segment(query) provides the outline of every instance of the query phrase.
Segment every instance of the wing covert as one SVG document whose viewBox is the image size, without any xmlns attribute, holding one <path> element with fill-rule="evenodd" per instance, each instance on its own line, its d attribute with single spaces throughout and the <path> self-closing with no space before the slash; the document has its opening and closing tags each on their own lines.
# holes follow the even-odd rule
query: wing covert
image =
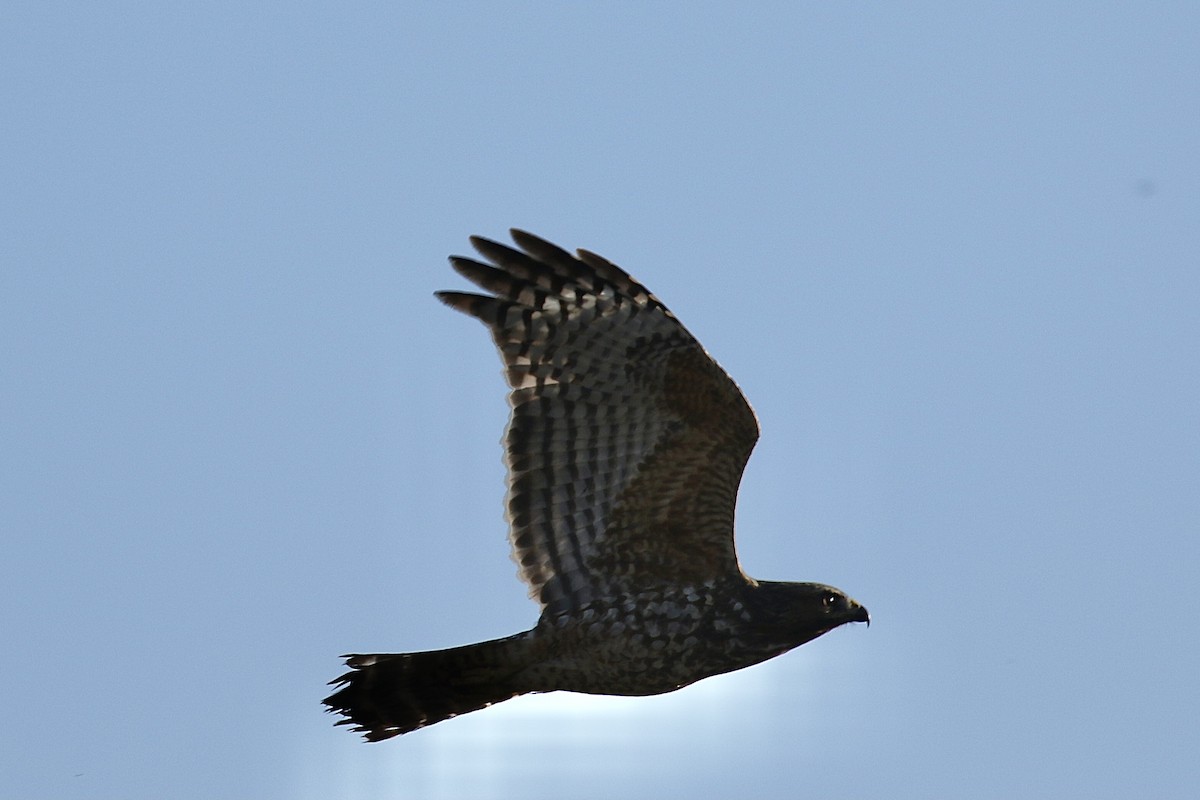
<svg viewBox="0 0 1200 800">
<path fill-rule="evenodd" d="M 438 291 L 441 301 L 482 321 L 489 328 L 504 363 L 512 412 L 504 438 L 508 478 L 507 511 L 513 555 L 522 577 L 547 614 L 569 612 L 595 600 L 654 583 L 695 584 L 740 573 L 734 549 L 733 520 L 738 481 L 759 433 L 755 416 L 736 385 L 657 298 L 616 265 L 583 249 L 575 256 L 531 234 L 511 231 L 519 250 L 476 236 L 470 241 L 489 264 L 454 256 L 453 268 L 491 295 Z"/>
</svg>

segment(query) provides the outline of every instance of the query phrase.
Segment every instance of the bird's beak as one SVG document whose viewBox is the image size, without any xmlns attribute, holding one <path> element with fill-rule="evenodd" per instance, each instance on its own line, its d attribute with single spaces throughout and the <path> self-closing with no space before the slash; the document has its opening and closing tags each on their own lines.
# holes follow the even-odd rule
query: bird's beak
<svg viewBox="0 0 1200 800">
<path fill-rule="evenodd" d="M 852 614 L 851 621 L 856 622 L 863 622 L 870 626 L 870 618 L 868 610 L 863 606 L 856 603 Z"/>
</svg>

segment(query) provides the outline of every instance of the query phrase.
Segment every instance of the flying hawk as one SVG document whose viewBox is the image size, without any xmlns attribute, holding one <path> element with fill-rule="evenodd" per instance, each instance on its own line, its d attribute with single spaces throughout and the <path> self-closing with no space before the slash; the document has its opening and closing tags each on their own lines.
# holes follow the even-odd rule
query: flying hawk
<svg viewBox="0 0 1200 800">
<path fill-rule="evenodd" d="M 476 236 L 470 242 L 489 263 L 453 256 L 452 267 L 487 293 L 437 292 L 441 302 L 486 324 L 504 361 L 512 413 L 504 438 L 508 474 L 507 513 L 514 561 L 542 611 L 535 628 L 509 637 L 440 651 L 345 656 L 350 671 L 330 683 L 338 688 L 323 703 L 368 740 L 383 740 L 526 693 L 557 691 L 636 696 L 670 692 L 704 678 L 749 666 L 786 652 L 848 622 L 869 622 L 867 609 L 835 587 L 814 583 L 756 581 L 741 571 L 734 548 L 734 509 L 739 480 L 759 433 L 756 417 L 737 386 L 663 304 L 622 269 L 586 249 L 574 255 L 524 231 L 511 231 L 519 250 Z"/>
</svg>

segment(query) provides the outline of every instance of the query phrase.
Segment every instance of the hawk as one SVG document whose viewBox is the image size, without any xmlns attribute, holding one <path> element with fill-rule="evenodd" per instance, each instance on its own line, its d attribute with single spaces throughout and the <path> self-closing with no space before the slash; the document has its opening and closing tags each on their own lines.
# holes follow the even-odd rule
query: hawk
<svg viewBox="0 0 1200 800">
<path fill-rule="evenodd" d="M 506 504 L 513 558 L 542 613 L 533 629 L 509 637 L 435 652 L 345 655 L 348 672 L 331 682 L 337 689 L 323 703 L 369 741 L 383 740 L 526 693 L 557 691 L 633 696 L 663 693 L 780 655 L 848 622 L 869 622 L 867 609 L 838 589 L 818 583 L 756 581 L 741 571 L 734 548 L 734 507 L 741 474 L 760 432 L 755 416 L 736 384 L 662 303 L 620 267 L 585 249 L 573 254 L 524 231 L 511 231 L 517 249 L 477 236 L 470 241 L 488 263 L 452 256 L 451 266 L 487 294 L 441 291 L 436 295 L 443 303 L 483 322 L 491 333 L 504 364 L 512 413 L 504 437 L 508 487 Z"/>
</svg>

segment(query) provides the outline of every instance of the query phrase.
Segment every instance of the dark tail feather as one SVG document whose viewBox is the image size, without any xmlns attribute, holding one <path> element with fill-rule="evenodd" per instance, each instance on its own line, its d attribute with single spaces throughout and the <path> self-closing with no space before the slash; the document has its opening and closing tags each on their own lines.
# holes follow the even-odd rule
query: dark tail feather
<svg viewBox="0 0 1200 800">
<path fill-rule="evenodd" d="M 523 693 L 513 684 L 512 677 L 524 667 L 521 657 L 524 634 L 517 636 L 445 650 L 402 654 L 345 655 L 350 671 L 330 683 L 339 688 L 323 701 L 329 710 L 345 716 L 335 724 L 352 726 L 351 730 L 362 733 L 367 741 L 378 741 L 418 729 L 457 715 L 480 709 Z"/>
</svg>

